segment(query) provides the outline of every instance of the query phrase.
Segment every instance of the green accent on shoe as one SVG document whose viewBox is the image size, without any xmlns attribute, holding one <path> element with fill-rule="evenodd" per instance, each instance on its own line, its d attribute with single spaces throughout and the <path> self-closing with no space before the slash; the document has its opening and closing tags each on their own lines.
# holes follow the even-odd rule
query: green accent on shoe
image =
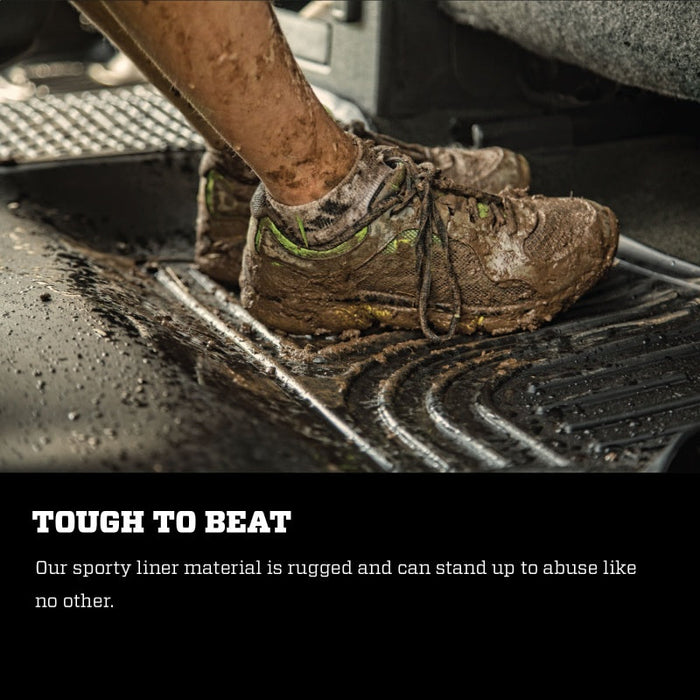
<svg viewBox="0 0 700 700">
<path fill-rule="evenodd" d="M 223 213 L 216 208 L 216 191 L 217 183 L 222 183 L 223 187 L 228 189 L 228 195 L 231 199 L 231 205 L 235 206 L 239 201 L 231 191 L 231 179 L 215 170 L 207 172 L 205 190 L 205 202 L 208 213 L 212 218 L 228 219 L 233 216 L 229 213 Z"/>
<path fill-rule="evenodd" d="M 395 254 L 398 250 L 398 243 L 397 238 L 393 238 L 383 250 L 382 253 Z"/>
<path fill-rule="evenodd" d="M 213 170 L 207 173 L 205 191 L 205 200 L 208 213 L 211 215 L 215 215 L 214 201 L 215 173 Z"/>
<path fill-rule="evenodd" d="M 296 218 L 299 229 L 305 248 L 309 248 L 308 240 L 306 234 L 302 219 L 297 214 Z"/>
<path fill-rule="evenodd" d="M 489 216 L 490 212 L 488 205 L 478 202 L 477 205 L 478 213 L 480 218 L 486 218 Z"/>
<path fill-rule="evenodd" d="M 369 231 L 369 227 L 367 226 L 357 232 L 350 238 L 332 249 L 324 250 L 318 250 L 306 248 L 299 246 L 284 236 L 269 217 L 264 217 L 260 222 L 255 239 L 255 248 L 259 251 L 260 243 L 264 228 L 267 227 L 272 233 L 279 243 L 289 252 L 298 257 L 308 259 L 322 259 L 345 254 L 351 250 L 364 240 Z"/>
<path fill-rule="evenodd" d="M 385 253 L 394 254 L 398 252 L 399 244 L 410 245 L 415 245 L 418 235 L 418 229 L 407 229 L 390 241 L 383 251 Z"/>
</svg>

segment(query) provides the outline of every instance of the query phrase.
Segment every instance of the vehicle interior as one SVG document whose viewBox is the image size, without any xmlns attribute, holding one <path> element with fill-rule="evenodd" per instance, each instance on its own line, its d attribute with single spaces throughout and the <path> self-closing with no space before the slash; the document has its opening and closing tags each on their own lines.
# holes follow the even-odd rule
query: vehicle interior
<svg viewBox="0 0 700 700">
<path fill-rule="evenodd" d="M 63 1 L 32 3 L 6 0 L 0 4 L 0 464 L 4 471 L 449 472 L 679 472 L 700 470 L 700 55 L 700 5 L 693 2 L 557 2 L 415 1 L 276 2 L 276 11 L 293 52 L 321 100 L 340 121 L 362 120 L 369 127 L 411 142 L 479 147 L 498 145 L 524 153 L 531 165 L 533 194 L 588 197 L 611 207 L 619 218 L 621 239 L 614 266 L 602 281 L 563 315 L 536 331 L 493 336 L 476 333 L 434 343 L 416 332 L 375 327 L 357 337 L 285 335 L 261 324 L 241 306 L 237 289 L 214 282 L 193 265 L 198 168 L 204 142 L 177 110 L 73 6 Z"/>
</svg>

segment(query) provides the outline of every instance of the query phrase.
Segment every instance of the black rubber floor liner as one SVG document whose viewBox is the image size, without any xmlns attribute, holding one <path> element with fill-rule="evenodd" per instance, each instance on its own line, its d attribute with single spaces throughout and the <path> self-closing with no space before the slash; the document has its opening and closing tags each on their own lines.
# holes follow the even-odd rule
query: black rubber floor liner
<svg viewBox="0 0 700 700">
<path fill-rule="evenodd" d="M 617 264 L 606 279 L 559 321 L 535 332 L 498 337 L 462 336 L 437 345 L 408 332 L 373 333 L 350 341 L 279 336 L 252 319 L 240 306 L 235 296 L 188 267 L 162 269 L 157 278 L 184 304 L 219 331 L 290 392 L 322 413 L 344 438 L 369 455 L 380 469 L 407 471 L 656 471 L 665 469 L 676 444 L 700 427 L 700 268 L 661 255 L 623 239 Z"/>
</svg>

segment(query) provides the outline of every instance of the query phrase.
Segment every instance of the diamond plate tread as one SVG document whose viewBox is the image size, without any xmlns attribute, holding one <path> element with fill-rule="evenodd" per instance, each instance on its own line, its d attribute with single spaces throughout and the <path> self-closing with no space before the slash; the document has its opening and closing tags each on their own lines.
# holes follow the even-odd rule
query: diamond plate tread
<svg viewBox="0 0 700 700">
<path fill-rule="evenodd" d="M 205 146 L 202 138 L 192 129 L 178 110 L 152 85 L 137 85 L 128 87 L 95 90 L 33 97 L 24 102 L 0 102 L 0 163 L 34 163 L 176 150 L 200 150 Z"/>
</svg>

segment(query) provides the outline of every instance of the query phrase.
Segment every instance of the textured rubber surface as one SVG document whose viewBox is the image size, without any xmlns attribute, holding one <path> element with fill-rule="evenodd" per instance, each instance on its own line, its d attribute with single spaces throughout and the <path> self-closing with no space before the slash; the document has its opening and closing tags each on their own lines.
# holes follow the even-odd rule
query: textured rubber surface
<svg viewBox="0 0 700 700">
<path fill-rule="evenodd" d="M 700 268 L 682 264 L 683 275 L 675 275 L 678 262 L 624 241 L 621 258 L 606 280 L 557 322 L 535 332 L 496 337 L 458 337 L 445 344 L 433 344 L 409 332 L 372 333 L 348 342 L 277 336 L 250 319 L 234 297 L 199 274 L 185 269 L 169 275 L 183 290 L 178 299 L 215 327 L 223 322 L 253 343 L 256 363 L 264 357 L 283 384 L 293 378 L 307 393 L 299 399 L 318 401 L 363 444 L 370 444 L 377 465 L 396 470 L 639 471 L 664 469 L 664 455 L 675 438 L 700 427 Z"/>
</svg>

